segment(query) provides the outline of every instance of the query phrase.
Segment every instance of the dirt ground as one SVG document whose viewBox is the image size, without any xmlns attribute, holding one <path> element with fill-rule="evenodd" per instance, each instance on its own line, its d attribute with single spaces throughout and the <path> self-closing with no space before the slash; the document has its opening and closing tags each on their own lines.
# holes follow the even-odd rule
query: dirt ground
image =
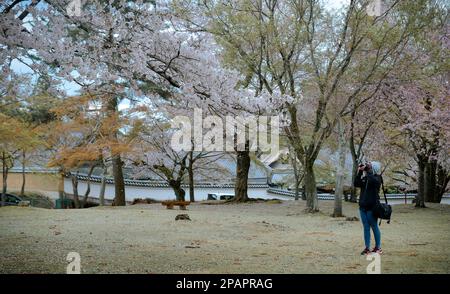
<svg viewBox="0 0 450 294">
<path fill-rule="evenodd" d="M 187 211 L 167 210 L 160 204 L 150 204 L 121 207 L 101 207 L 78 210 L 65 210 L 10 207 L 0 208 L 0 273 L 65 273 L 67 265 L 67 253 L 74 251 L 81 255 L 81 273 L 365 273 L 369 261 L 359 254 L 363 247 L 362 226 L 359 221 L 347 221 L 343 218 L 331 218 L 333 201 L 320 201 L 321 212 L 314 214 L 304 213 L 304 201 L 286 201 L 282 203 L 261 203 L 206 205 L 197 203 L 189 206 Z M 381 273 L 450 273 L 450 205 L 428 204 L 428 209 L 417 209 L 410 205 L 395 205 L 391 224 L 381 224 L 383 254 L 381 260 Z M 356 204 L 344 203 L 344 213 L 348 216 L 359 216 Z M 181 213 L 188 213 L 192 221 L 175 221 L 175 216 Z"/>
</svg>

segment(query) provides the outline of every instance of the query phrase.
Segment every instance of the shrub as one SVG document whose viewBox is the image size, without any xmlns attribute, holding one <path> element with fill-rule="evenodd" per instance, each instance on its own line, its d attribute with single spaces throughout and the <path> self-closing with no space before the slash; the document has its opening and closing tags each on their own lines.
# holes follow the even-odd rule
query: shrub
<svg viewBox="0 0 450 294">
<path fill-rule="evenodd" d="M 140 198 L 134 198 L 131 204 L 133 205 L 138 204 L 146 204 L 159 203 L 162 202 L 151 198 L 144 198 L 146 199 Z"/>
</svg>

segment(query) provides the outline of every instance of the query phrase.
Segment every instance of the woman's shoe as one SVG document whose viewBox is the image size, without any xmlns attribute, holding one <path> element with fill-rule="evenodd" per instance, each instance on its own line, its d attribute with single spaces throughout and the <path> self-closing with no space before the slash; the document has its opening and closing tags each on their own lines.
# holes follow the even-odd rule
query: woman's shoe
<svg viewBox="0 0 450 294">
<path fill-rule="evenodd" d="M 374 253 L 377 253 L 381 255 L 383 252 L 381 248 L 374 247 L 372 251 L 370 252 Z"/>
<path fill-rule="evenodd" d="M 366 247 L 361 253 L 361 255 L 366 255 L 371 253 L 370 249 Z"/>
</svg>

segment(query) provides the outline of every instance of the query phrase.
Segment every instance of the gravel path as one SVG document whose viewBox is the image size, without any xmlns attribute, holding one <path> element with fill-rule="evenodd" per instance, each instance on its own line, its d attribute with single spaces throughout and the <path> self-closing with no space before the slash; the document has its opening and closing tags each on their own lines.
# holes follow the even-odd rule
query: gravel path
<svg viewBox="0 0 450 294">
<path fill-rule="evenodd" d="M 167 210 L 159 204 L 93 208 L 78 210 L 54 210 L 12 207 L 0 208 L 0 273 L 65 273 L 67 264 L 65 260 L 68 253 L 74 251 L 81 255 L 82 273 L 364 273 L 369 262 L 358 254 L 363 248 L 361 223 L 356 221 L 347 221 L 343 218 L 331 218 L 332 202 L 321 201 L 321 212 L 312 215 L 304 213 L 304 202 L 287 201 L 280 204 L 266 203 L 207 205 L 197 204 L 190 205 L 187 211 Z M 395 205 L 391 224 L 383 223 L 381 227 L 383 244 L 382 273 L 450 273 L 450 205 L 428 204 L 428 209 L 416 209 L 410 205 Z M 348 216 L 358 216 L 356 204 L 344 203 L 344 213 Z M 192 221 L 175 221 L 175 216 L 180 213 L 188 213 Z"/>
</svg>

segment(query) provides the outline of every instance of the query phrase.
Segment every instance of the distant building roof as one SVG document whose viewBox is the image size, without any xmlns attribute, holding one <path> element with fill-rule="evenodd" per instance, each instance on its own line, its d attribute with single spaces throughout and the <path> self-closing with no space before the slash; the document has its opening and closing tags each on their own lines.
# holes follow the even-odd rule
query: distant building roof
<svg viewBox="0 0 450 294">
<path fill-rule="evenodd" d="M 154 187 L 166 187 L 170 186 L 165 182 L 163 181 L 147 180 L 138 180 L 124 179 L 125 185 L 131 186 Z M 223 188 L 233 188 L 235 183 L 215 183 L 195 182 L 194 185 L 196 187 L 202 187 Z M 259 188 L 264 188 L 268 187 L 268 183 L 249 183 L 248 187 Z M 91 176 L 89 181 L 96 182 L 101 182 L 101 177 Z M 76 177 L 80 180 L 87 180 L 90 178 L 86 175 L 79 175 Z M 113 184 L 114 180 L 111 178 L 106 178 L 106 183 Z M 183 187 L 188 187 L 188 185 L 184 183 Z"/>
</svg>

